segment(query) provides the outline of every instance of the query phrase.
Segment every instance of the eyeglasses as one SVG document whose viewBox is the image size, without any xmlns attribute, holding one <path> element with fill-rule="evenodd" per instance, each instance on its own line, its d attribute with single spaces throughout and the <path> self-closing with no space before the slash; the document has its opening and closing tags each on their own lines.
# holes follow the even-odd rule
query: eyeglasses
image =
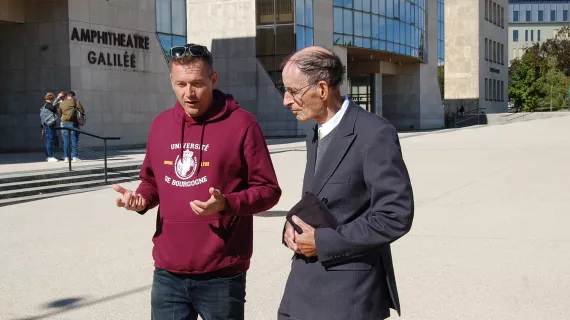
<svg viewBox="0 0 570 320">
<path fill-rule="evenodd" d="M 285 91 L 291 94 L 291 95 L 295 95 L 295 93 L 296 93 L 312 85 L 313 84 L 309 84 L 301 88 L 294 90 L 290 88 L 285 86 L 283 87 Z"/>
<path fill-rule="evenodd" d="M 181 57 L 188 53 L 192 56 L 211 56 L 211 54 L 205 46 L 198 45 L 194 44 L 187 44 L 183 46 L 177 46 L 170 48 L 170 54 L 173 60 Z"/>
</svg>

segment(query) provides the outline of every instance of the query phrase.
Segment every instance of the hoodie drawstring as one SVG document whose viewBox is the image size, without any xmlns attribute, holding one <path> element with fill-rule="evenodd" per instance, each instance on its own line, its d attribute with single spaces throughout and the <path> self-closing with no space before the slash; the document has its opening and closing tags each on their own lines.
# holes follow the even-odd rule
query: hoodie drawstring
<svg viewBox="0 0 570 320">
<path fill-rule="evenodd" d="M 205 124 L 200 125 L 202 126 L 201 136 L 200 143 L 200 148 L 198 164 L 197 174 L 198 176 L 200 171 L 202 160 L 203 144 L 205 128 Z"/>
<path fill-rule="evenodd" d="M 186 120 L 184 116 L 182 118 L 181 138 L 180 143 L 180 160 L 184 159 L 183 158 L 183 152 L 184 142 L 185 126 Z"/>
</svg>

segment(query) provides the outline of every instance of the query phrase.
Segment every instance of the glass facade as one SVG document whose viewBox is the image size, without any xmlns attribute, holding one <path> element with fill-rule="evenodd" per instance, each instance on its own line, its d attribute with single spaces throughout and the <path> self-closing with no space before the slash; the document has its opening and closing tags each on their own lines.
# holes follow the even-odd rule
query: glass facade
<svg viewBox="0 0 570 320">
<path fill-rule="evenodd" d="M 386 51 L 410 56 L 425 60 L 425 6 L 426 0 L 333 0 L 334 41 L 335 45 L 354 47 Z"/>
<path fill-rule="evenodd" d="M 444 20 L 444 0 L 437 0 L 438 2 L 438 7 L 437 11 L 438 19 L 438 46 L 437 50 L 438 58 L 438 65 L 439 65 L 443 64 L 445 56 L 445 48 L 444 41 L 445 37 Z"/>
<path fill-rule="evenodd" d="M 162 48 L 165 55 L 168 59 L 170 58 L 169 49 L 173 46 L 182 45 L 186 44 L 187 27 L 186 20 L 186 0 L 156 0 L 156 12 L 157 34 Z"/>
<path fill-rule="evenodd" d="M 313 33 L 314 27 L 313 16 L 314 0 L 256 0 L 256 23 L 257 27 L 256 38 L 256 55 L 278 88 L 283 90 L 281 64 L 284 58 L 297 50 L 313 45 Z"/>
</svg>

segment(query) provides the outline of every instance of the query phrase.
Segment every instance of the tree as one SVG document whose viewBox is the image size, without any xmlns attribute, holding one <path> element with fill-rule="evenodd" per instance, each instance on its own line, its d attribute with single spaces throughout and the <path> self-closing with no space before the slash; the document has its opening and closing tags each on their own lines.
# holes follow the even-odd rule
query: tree
<svg viewBox="0 0 570 320">
<path fill-rule="evenodd" d="M 534 111 L 540 98 L 544 97 L 543 89 L 544 87 L 544 78 L 542 75 L 546 67 L 545 59 L 541 54 L 537 43 L 535 45 L 527 49 L 521 58 L 518 58 L 513 61 L 509 70 L 509 78 L 510 78 L 508 91 L 509 99 L 514 103 L 515 107 L 520 108 L 524 111 Z"/>
<path fill-rule="evenodd" d="M 551 111 L 560 109 L 565 106 L 568 83 L 568 79 L 563 72 L 558 69 L 559 63 L 555 56 L 551 56 L 548 60 L 548 68 L 544 75 L 544 81 L 541 81 L 543 85 L 542 90 L 544 94 L 544 98 L 540 100 L 539 106 L 543 109 L 548 109 Z"/>
<path fill-rule="evenodd" d="M 557 66 L 559 70 L 563 72 L 566 76 L 570 76 L 570 27 L 565 26 L 558 30 L 555 37 L 547 40 L 540 46 L 540 51 L 541 49 L 543 55 L 550 57 L 555 57 L 557 61 Z"/>
</svg>

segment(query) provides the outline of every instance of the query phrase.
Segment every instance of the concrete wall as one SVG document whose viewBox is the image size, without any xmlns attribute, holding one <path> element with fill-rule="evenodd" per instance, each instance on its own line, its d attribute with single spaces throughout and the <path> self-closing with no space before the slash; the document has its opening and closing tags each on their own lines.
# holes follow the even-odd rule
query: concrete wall
<svg viewBox="0 0 570 320">
<path fill-rule="evenodd" d="M 102 136 L 120 136 L 121 140 L 109 144 L 120 146 L 145 145 L 151 121 L 160 112 L 173 106 L 175 98 L 170 85 L 168 68 L 155 35 L 155 0 L 130 1 L 66 0 L 25 0 L 26 13 L 25 24 L 0 25 L 0 94 L 5 102 L 0 105 L 0 150 L 23 150 L 43 149 L 44 141 L 40 139 L 39 109 L 43 104 L 45 92 L 74 91 L 86 110 L 87 124 L 81 129 Z M 81 38 L 81 29 L 100 33 L 105 32 L 148 38 L 148 49 L 142 49 L 106 44 L 99 40 Z M 108 65 L 98 60 L 101 53 L 104 60 L 116 54 L 120 57 L 133 56 L 136 62 L 134 67 L 116 64 Z M 82 135 L 80 139 L 80 147 L 102 146 L 102 141 Z M 91 54 L 95 55 L 95 61 L 90 61 Z M 56 155 L 60 156 L 60 150 L 56 150 Z"/>
<path fill-rule="evenodd" d="M 75 0 L 69 2 L 69 27 L 66 35 L 69 45 L 69 61 L 71 86 L 86 109 L 88 121 L 84 129 L 102 135 L 122 137 L 117 145 L 134 145 L 146 143 L 149 127 L 154 117 L 162 111 L 172 107 L 176 100 L 170 82 L 168 68 L 155 33 L 155 0 L 122 1 Z M 97 43 L 98 41 L 88 42 L 72 39 L 74 28 L 121 34 L 144 37 L 148 37 L 148 49 L 142 49 Z M 114 53 L 121 57 L 125 54 L 135 56 L 135 68 L 92 63 L 88 59 L 90 51 L 98 55 L 102 53 L 113 57 Z M 95 145 L 101 142 L 90 140 Z"/>
<path fill-rule="evenodd" d="M 24 23 L 25 21 L 26 12 L 25 5 L 26 1 L 18 0 L 0 0 L 0 22 Z"/>
<path fill-rule="evenodd" d="M 289 109 L 284 107 L 283 98 L 262 65 L 256 57 L 256 48 L 255 43 L 256 31 L 255 0 L 245 0 L 227 1 L 215 0 L 211 1 L 195 0 L 187 0 L 188 22 L 188 41 L 205 45 L 210 48 L 214 58 L 214 69 L 220 73 L 219 89 L 234 95 L 241 107 L 255 115 L 266 136 L 296 136 L 304 134 L 305 127 L 298 123 Z"/>
<path fill-rule="evenodd" d="M 0 24 L 0 95 L 2 99 L 0 106 L 0 150 L 27 150 L 33 148 L 41 148 L 45 142 L 39 138 L 41 131 L 39 117 L 39 111 L 43 104 L 43 99 L 47 91 L 55 92 L 70 89 L 69 42 L 67 35 L 68 27 L 68 8 L 66 0 L 55 0 L 48 2 L 40 0 L 25 0 L 25 23 L 11 24 Z"/>
<path fill-rule="evenodd" d="M 508 27 L 503 28 L 485 20 L 484 5 L 484 1 L 479 2 L 480 13 L 479 11 L 480 27 L 480 41 L 479 60 L 480 64 L 479 85 L 480 108 L 485 108 L 484 113 L 491 113 L 506 112 L 508 109 L 508 98 L 507 94 L 508 86 L 508 64 L 507 60 L 508 52 Z M 504 48 L 503 58 L 504 64 L 491 61 L 491 57 L 485 61 L 485 39 L 492 40 L 499 44 L 503 44 Z M 503 83 L 503 92 L 504 101 L 493 101 L 485 99 L 485 79 L 493 80 Z M 508 14 L 507 10 L 508 0 L 493 0 L 496 4 L 505 8 L 504 12 L 503 21 L 508 21 Z M 488 94 L 490 95 L 489 89 L 487 88 Z M 497 55 L 501 55 L 500 50 Z"/>
<path fill-rule="evenodd" d="M 508 71 L 506 57 L 508 49 L 507 27 L 503 28 L 485 20 L 485 0 L 446 0 L 445 5 L 445 78 L 444 82 L 445 90 L 445 110 L 455 112 L 461 105 L 467 110 L 478 108 L 485 108 L 485 113 L 503 112 L 507 110 L 506 93 L 508 86 Z M 489 39 L 504 45 L 504 64 L 489 61 L 485 61 L 485 38 Z M 504 102 L 490 101 L 485 100 L 485 78 L 503 82 L 503 90 Z M 507 0 L 493 0 L 497 5 L 505 7 L 503 20 L 507 22 Z"/>
</svg>

